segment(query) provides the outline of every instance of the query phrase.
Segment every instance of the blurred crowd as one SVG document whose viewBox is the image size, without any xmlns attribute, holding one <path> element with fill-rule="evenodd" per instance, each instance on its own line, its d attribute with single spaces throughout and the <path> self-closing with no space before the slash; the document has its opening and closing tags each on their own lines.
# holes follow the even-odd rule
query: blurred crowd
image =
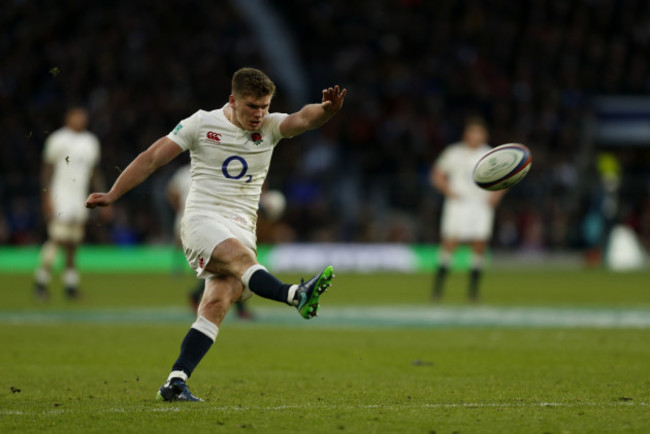
<svg viewBox="0 0 650 434">
<path fill-rule="evenodd" d="M 585 138 L 584 125 L 592 96 L 608 94 L 650 94 L 650 4 L 644 0 L 509 1 L 339 0 L 268 0 L 292 39 L 308 82 L 310 99 L 317 100 L 323 87 L 337 83 L 349 89 L 343 112 L 321 131 L 281 142 L 275 153 L 267 185 L 286 194 L 288 210 L 282 221 L 262 233 L 262 241 L 437 242 L 441 197 L 430 186 L 427 172 L 445 145 L 458 140 L 465 119 L 473 114 L 483 116 L 490 126 L 491 146 L 514 141 L 527 144 L 533 152 L 533 168 L 527 179 L 507 194 L 497 216 L 496 247 L 534 250 L 574 248 L 585 246 L 584 220 L 601 196 L 600 180 L 594 167 L 595 152 Z M 214 109 L 226 103 L 232 72 L 242 65 L 271 70 L 256 33 L 230 2 L 180 1 L 148 3 L 59 1 L 53 6 L 41 1 L 13 0 L 0 13 L 0 127 L 4 136 L 0 152 L 0 244 L 40 243 L 45 236 L 40 207 L 40 155 L 46 135 L 59 127 L 65 107 L 82 103 L 90 109 L 91 129 L 103 143 L 101 169 L 109 183 L 142 150 L 199 108 Z M 176 168 L 187 161 L 180 158 L 116 204 L 112 222 L 94 221 L 89 230 L 87 242 L 122 244 L 171 241 L 173 216 L 164 196 L 165 185 Z M 650 162 L 644 149 L 620 149 L 612 150 L 625 168 L 617 218 L 631 224 L 650 248 Z M 286 112 L 298 109 L 280 85 L 272 109 Z"/>
</svg>

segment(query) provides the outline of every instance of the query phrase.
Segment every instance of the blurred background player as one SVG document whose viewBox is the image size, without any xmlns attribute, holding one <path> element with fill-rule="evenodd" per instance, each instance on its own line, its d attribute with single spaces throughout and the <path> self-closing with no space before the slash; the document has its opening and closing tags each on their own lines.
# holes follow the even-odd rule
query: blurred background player
<svg viewBox="0 0 650 434">
<path fill-rule="evenodd" d="M 478 160 L 491 148 L 487 145 L 488 133 L 485 122 L 481 118 L 473 117 L 466 122 L 461 141 L 450 145 L 445 149 L 435 163 L 431 173 L 431 180 L 434 187 L 445 196 L 441 220 L 441 244 L 439 263 L 434 282 L 433 300 L 440 300 L 449 268 L 452 254 L 459 243 L 469 243 L 473 252 L 468 293 L 470 300 L 474 301 L 478 299 L 479 284 L 483 266 L 485 249 L 492 234 L 494 211 L 505 191 L 491 192 L 480 188 L 473 182 L 473 170 Z"/>
<path fill-rule="evenodd" d="M 189 193 L 191 185 L 191 165 L 188 164 L 178 168 L 171 178 L 167 186 L 167 197 L 170 204 L 175 211 L 174 232 L 175 244 L 181 247 L 180 228 L 183 214 L 187 197 Z M 275 220 L 281 216 L 285 207 L 284 198 L 280 192 L 263 192 L 260 201 L 260 211 L 264 217 Z M 189 296 L 189 300 L 193 310 L 197 312 L 204 291 L 205 281 L 200 279 L 195 288 L 190 291 Z M 243 300 L 236 302 L 237 315 L 240 319 L 252 319 L 252 314 Z M 281 199 L 279 203 L 277 197 L 278 193 Z M 274 195 L 271 197 L 266 197 L 270 195 Z"/>
<path fill-rule="evenodd" d="M 87 112 L 82 107 L 73 107 L 66 112 L 63 127 L 51 134 L 46 140 L 43 154 L 42 179 L 42 203 L 44 216 L 47 224 L 48 238 L 41 250 L 39 266 L 35 273 L 35 290 L 37 299 L 44 300 L 49 297 L 48 286 L 51 280 L 52 268 L 59 246 L 65 249 L 65 268 L 63 274 L 63 280 L 66 298 L 75 299 L 79 297 L 79 274 L 76 267 L 75 258 L 77 247 L 84 237 L 88 211 L 84 206 L 91 182 L 94 190 L 103 189 L 104 183 L 97 166 L 100 159 L 100 146 L 97 136 L 86 130 L 88 119 Z"/>
<path fill-rule="evenodd" d="M 190 171 L 191 167 L 189 163 L 178 168 L 173 174 L 167 183 L 166 193 L 166 197 L 175 214 L 173 230 L 174 232 L 174 243 L 182 252 L 182 243 L 180 235 L 181 226 L 181 222 L 185 207 L 187 197 L 189 193 L 191 185 L 191 175 Z M 174 249 L 172 261 L 173 274 L 182 274 L 185 269 L 187 263 L 184 254 L 180 257 Z"/>
</svg>

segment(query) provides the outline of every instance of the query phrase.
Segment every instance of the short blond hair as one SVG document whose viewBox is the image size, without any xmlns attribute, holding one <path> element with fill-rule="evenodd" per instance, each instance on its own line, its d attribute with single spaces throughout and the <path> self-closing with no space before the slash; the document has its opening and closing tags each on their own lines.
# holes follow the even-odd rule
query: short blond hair
<svg viewBox="0 0 650 434">
<path fill-rule="evenodd" d="M 236 71 L 232 78 L 232 94 L 239 97 L 253 96 L 257 98 L 275 94 L 276 87 L 272 80 L 268 76 L 258 69 L 248 67 L 244 67 Z"/>
</svg>

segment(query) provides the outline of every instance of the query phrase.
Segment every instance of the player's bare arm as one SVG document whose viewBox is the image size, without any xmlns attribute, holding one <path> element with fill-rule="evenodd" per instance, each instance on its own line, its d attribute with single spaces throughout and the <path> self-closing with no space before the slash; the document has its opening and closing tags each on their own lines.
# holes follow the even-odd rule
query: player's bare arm
<svg viewBox="0 0 650 434">
<path fill-rule="evenodd" d="M 44 216 L 46 221 L 48 221 L 52 218 L 53 209 L 50 191 L 49 191 L 53 174 L 54 169 L 52 164 L 48 163 L 44 163 L 41 170 L 41 182 L 42 188 L 41 192 L 42 200 L 42 204 Z"/>
<path fill-rule="evenodd" d="M 105 193 L 91 193 L 84 205 L 89 208 L 94 208 L 98 206 L 107 206 L 114 202 L 126 193 L 144 181 L 158 168 L 166 164 L 181 153 L 182 149 L 174 142 L 166 137 L 162 137 L 152 144 L 149 148 L 138 155 L 124 170 L 116 180 L 109 192 Z"/>
<path fill-rule="evenodd" d="M 342 89 L 336 84 L 333 88 L 331 87 L 322 91 L 322 102 L 304 106 L 301 110 L 290 115 L 280 124 L 280 132 L 283 137 L 293 137 L 321 126 L 334 116 L 342 107 L 347 91 L 346 89 Z"/>
<path fill-rule="evenodd" d="M 446 197 L 454 198 L 458 195 L 451 190 L 447 176 L 444 172 L 434 167 L 433 167 L 431 171 L 430 176 L 431 182 L 434 188 L 435 188 L 442 194 Z"/>
</svg>

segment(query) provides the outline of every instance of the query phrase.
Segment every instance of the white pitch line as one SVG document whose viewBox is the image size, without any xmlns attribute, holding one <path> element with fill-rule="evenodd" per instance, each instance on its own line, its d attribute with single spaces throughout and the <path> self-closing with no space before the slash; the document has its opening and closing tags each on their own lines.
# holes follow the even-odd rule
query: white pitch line
<svg viewBox="0 0 650 434">
<path fill-rule="evenodd" d="M 436 306 L 414 305 L 350 307 L 324 305 L 321 309 L 319 318 L 310 322 L 310 326 L 342 328 L 421 327 L 431 328 L 440 327 L 472 327 L 571 328 L 629 328 L 650 329 L 650 308 L 584 308 L 504 306 Z M 193 319 L 188 309 L 180 308 L 126 308 L 122 309 L 92 309 L 81 311 L 49 310 L 27 311 L 0 311 L 0 323 L 21 324 L 78 323 L 126 324 L 190 323 Z M 229 321 L 230 325 L 241 325 L 251 326 L 271 324 L 289 326 L 305 324 L 303 319 L 290 309 L 267 306 L 256 306 L 253 310 L 257 320 L 248 322 Z"/>
<path fill-rule="evenodd" d="M 410 404 L 379 404 L 357 405 L 292 405 L 270 406 L 222 406 L 212 407 L 207 403 L 181 407 L 156 407 L 140 409 L 127 408 L 91 409 L 94 414 L 99 413 L 109 414 L 116 413 L 148 413 L 192 411 L 215 412 L 238 412 L 261 411 L 274 412 L 288 410 L 306 410 L 311 409 L 334 410 L 353 410 L 374 409 L 391 410 L 414 409 L 451 409 L 456 408 L 460 409 L 483 408 L 543 408 L 548 407 L 571 408 L 596 407 L 648 407 L 648 402 L 627 402 L 612 402 L 606 403 L 584 402 L 566 403 L 556 402 L 506 403 L 435 403 L 414 405 Z M 65 413 L 76 414 L 83 412 L 73 409 L 57 409 L 55 410 L 31 411 L 7 410 L 0 410 L 0 416 L 40 416 L 60 415 Z M 175 405 L 170 403 L 161 405 Z"/>
</svg>

